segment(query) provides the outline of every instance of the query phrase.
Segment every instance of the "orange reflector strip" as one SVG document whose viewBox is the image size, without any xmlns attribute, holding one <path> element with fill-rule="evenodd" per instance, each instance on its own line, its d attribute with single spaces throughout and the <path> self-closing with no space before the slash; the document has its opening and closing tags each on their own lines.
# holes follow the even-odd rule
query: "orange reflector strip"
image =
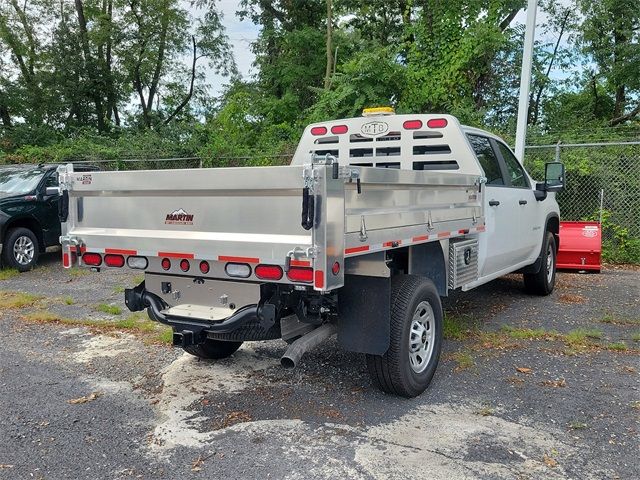
<svg viewBox="0 0 640 480">
<path fill-rule="evenodd" d="M 428 235 L 424 235 L 422 236 L 417 236 L 412 238 L 412 241 L 415 242 L 423 241 L 428 240 L 429 236 Z"/>
<path fill-rule="evenodd" d="M 184 258 L 193 259 L 195 255 L 191 253 L 166 252 L 158 252 L 157 256 L 161 257 L 178 258 Z"/>
<path fill-rule="evenodd" d="M 291 266 L 299 266 L 306 267 L 311 266 L 311 262 L 306 260 L 291 260 L 290 263 Z"/>
<path fill-rule="evenodd" d="M 402 242 L 399 240 L 395 240 L 397 241 L 391 241 L 385 242 L 383 243 L 383 247 L 395 247 L 399 246 Z"/>
<path fill-rule="evenodd" d="M 370 250 L 369 249 L 369 246 L 360 246 L 358 247 L 354 247 L 345 249 L 345 254 L 349 254 L 361 252 Z"/>
<path fill-rule="evenodd" d="M 451 232 L 439 232 L 438 234 L 438 238 L 442 238 L 450 236 Z"/>
<path fill-rule="evenodd" d="M 106 248 L 105 251 L 106 254 L 111 254 L 132 255 L 137 255 L 137 251 L 135 250 L 120 249 L 116 249 Z"/>
<path fill-rule="evenodd" d="M 66 268 L 67 268 L 71 267 L 69 254 L 65 252 L 62 256 L 63 263 L 63 267 Z"/>
<path fill-rule="evenodd" d="M 258 258 L 250 257 L 225 256 L 218 256 L 218 260 L 222 262 L 226 262 L 247 263 L 260 263 L 260 260 Z"/>
</svg>

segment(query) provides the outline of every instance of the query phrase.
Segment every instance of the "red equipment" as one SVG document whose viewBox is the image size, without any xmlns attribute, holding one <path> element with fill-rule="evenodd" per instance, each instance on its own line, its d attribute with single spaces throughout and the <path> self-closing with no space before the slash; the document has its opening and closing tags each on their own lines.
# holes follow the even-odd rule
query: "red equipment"
<svg viewBox="0 0 640 480">
<path fill-rule="evenodd" d="M 587 270 L 597 272 L 601 272 L 601 226 L 599 222 L 590 222 L 564 221 L 560 223 L 560 232 L 559 230 L 560 244 L 557 259 L 557 268 L 562 269 Z"/>
</svg>

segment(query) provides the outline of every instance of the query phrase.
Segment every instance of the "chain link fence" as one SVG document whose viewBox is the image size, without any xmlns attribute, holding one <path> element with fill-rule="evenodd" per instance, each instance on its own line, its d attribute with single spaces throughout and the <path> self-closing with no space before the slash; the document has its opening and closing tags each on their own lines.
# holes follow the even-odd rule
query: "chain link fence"
<svg viewBox="0 0 640 480">
<path fill-rule="evenodd" d="M 527 169 L 535 178 L 542 179 L 544 175 L 544 163 L 556 160 L 563 162 L 566 168 L 566 189 L 558 195 L 562 220 L 600 220 L 602 224 L 604 256 L 608 260 L 629 263 L 640 263 L 640 141 L 625 142 L 544 145 L 527 147 L 524 162 Z"/>
<path fill-rule="evenodd" d="M 567 188 L 558 195 L 562 220 L 598 220 L 602 222 L 604 257 L 609 261 L 640 264 L 640 141 L 624 142 L 544 145 L 527 146 L 524 164 L 534 178 L 543 180 L 545 163 L 558 160 L 565 164 L 567 173 Z M 93 164 L 104 170 L 180 169 L 187 168 L 200 168 L 213 166 L 286 165 L 291 161 L 292 153 L 261 157 L 258 162 L 255 157 L 226 157 L 208 158 L 194 157 L 153 159 L 83 160 L 79 163 Z"/>
</svg>

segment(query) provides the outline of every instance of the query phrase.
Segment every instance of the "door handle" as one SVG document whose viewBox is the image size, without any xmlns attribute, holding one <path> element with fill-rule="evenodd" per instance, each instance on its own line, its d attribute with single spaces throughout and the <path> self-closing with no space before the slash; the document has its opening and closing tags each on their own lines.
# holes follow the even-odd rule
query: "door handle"
<svg viewBox="0 0 640 480">
<path fill-rule="evenodd" d="M 489 206 L 499 206 L 500 204 L 500 202 L 496 200 L 490 200 L 489 202 Z"/>
<path fill-rule="evenodd" d="M 528 203 L 527 200 L 525 200 L 521 199 L 520 201 L 519 199 L 519 205 L 526 205 Z"/>
</svg>

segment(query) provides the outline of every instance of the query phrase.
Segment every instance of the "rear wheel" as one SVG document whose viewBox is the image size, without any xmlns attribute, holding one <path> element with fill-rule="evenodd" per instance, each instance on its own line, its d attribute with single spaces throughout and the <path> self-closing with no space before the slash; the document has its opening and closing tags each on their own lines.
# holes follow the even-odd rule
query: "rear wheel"
<svg viewBox="0 0 640 480">
<path fill-rule="evenodd" d="M 4 263 L 10 267 L 22 272 L 30 270 L 34 267 L 37 261 L 39 253 L 39 248 L 37 239 L 34 233 L 26 228 L 20 227 L 9 230 L 6 236 L 2 254 Z"/>
<path fill-rule="evenodd" d="M 207 359 L 222 359 L 228 357 L 237 351 L 243 342 L 224 341 L 218 340 L 206 339 L 203 343 L 195 345 L 191 345 L 183 348 L 186 352 L 197 357 Z"/>
<path fill-rule="evenodd" d="M 439 360 L 442 342 L 443 314 L 440 299 L 434 284 L 428 279 L 411 275 L 398 275 L 392 279 L 391 306 L 390 318 L 391 326 L 389 348 L 384 355 L 366 355 L 367 367 L 373 383 L 385 392 L 409 398 L 419 395 L 427 388 L 433 377 Z"/>
<path fill-rule="evenodd" d="M 555 286 L 556 272 L 556 243 L 555 238 L 552 232 L 546 232 L 542 247 L 542 264 L 540 270 L 534 274 L 524 274 L 524 283 L 526 291 L 533 294 L 545 296 L 551 294 Z"/>
</svg>

